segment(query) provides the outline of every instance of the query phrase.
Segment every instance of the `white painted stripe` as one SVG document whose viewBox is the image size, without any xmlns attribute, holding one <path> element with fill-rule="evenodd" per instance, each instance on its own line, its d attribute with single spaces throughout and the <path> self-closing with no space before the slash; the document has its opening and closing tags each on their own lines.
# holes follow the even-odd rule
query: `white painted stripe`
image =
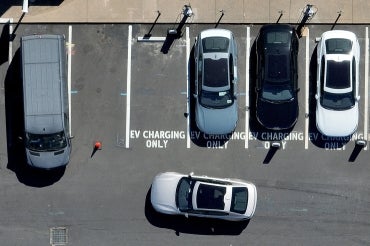
<svg viewBox="0 0 370 246">
<path fill-rule="evenodd" d="M 68 90 L 68 94 L 69 112 L 69 134 L 70 138 L 72 135 L 72 131 L 71 120 L 72 122 L 71 115 L 71 109 L 72 111 L 71 102 L 71 75 L 72 51 L 72 27 L 73 26 L 69 25 L 68 44 L 68 68 L 67 72 Z"/>
<path fill-rule="evenodd" d="M 368 87 L 369 81 L 369 42 L 368 27 L 366 27 L 365 42 L 365 85 L 364 92 L 365 90 L 364 100 L 364 138 L 367 142 L 368 140 L 368 105 L 369 107 L 368 101 L 369 85 Z M 368 149 L 367 144 L 364 148 L 364 150 L 367 150 Z"/>
<path fill-rule="evenodd" d="M 190 91 L 189 80 L 189 67 L 190 49 L 190 40 L 189 27 L 186 27 L 186 85 L 187 89 L 186 91 L 187 109 L 187 148 L 189 148 L 191 147 L 190 142 L 190 96 L 189 89 Z"/>
<path fill-rule="evenodd" d="M 245 108 L 246 112 L 245 125 L 245 135 L 246 133 L 245 140 L 245 149 L 248 149 L 249 141 L 249 118 L 250 114 L 249 107 L 249 85 L 250 81 L 249 77 L 250 71 L 249 72 L 250 63 L 249 65 L 250 55 L 250 28 L 248 25 L 247 30 L 246 49 L 246 78 L 245 85 L 246 89 L 245 94 L 246 95 L 245 100 Z"/>
<path fill-rule="evenodd" d="M 154 37 L 150 36 L 152 37 L 138 37 L 138 40 L 136 41 L 141 42 L 164 42 L 166 39 L 166 37 Z"/>
<path fill-rule="evenodd" d="M 13 57 L 13 49 L 12 51 L 13 43 L 13 38 L 11 36 L 13 32 L 13 28 L 12 23 L 13 23 L 13 19 L 8 19 L 9 25 L 9 38 L 10 36 L 9 43 L 8 60 L 9 64 L 11 64 Z"/>
<path fill-rule="evenodd" d="M 305 38 L 306 43 L 305 62 L 305 149 L 308 149 L 309 133 L 309 87 L 309 60 L 310 62 L 309 55 L 309 29 L 307 26 L 307 34 Z"/>
<path fill-rule="evenodd" d="M 131 52 L 132 32 L 132 27 L 133 26 L 129 25 L 128 34 L 128 48 L 127 67 L 127 87 L 126 110 L 126 125 L 125 148 L 129 148 L 130 146 L 130 110 L 131 90 Z"/>
</svg>

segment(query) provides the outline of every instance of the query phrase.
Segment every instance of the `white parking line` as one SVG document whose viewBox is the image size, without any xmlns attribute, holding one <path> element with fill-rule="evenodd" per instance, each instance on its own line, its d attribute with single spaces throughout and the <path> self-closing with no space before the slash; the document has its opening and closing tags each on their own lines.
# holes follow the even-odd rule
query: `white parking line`
<svg viewBox="0 0 370 246">
<path fill-rule="evenodd" d="M 67 72 L 68 90 L 68 95 L 69 113 L 69 136 L 72 137 L 71 116 L 71 109 L 72 111 L 71 104 L 71 72 L 72 54 L 72 27 L 70 24 L 69 28 L 68 41 L 68 68 Z"/>
<path fill-rule="evenodd" d="M 132 27 L 133 26 L 129 25 L 128 34 L 128 49 L 127 68 L 127 88 L 126 107 L 126 125 L 125 148 L 129 148 L 130 146 L 130 108 L 131 80 L 131 52 L 132 32 Z"/>
<path fill-rule="evenodd" d="M 245 108 L 246 112 L 245 127 L 245 135 L 246 133 L 245 142 L 245 149 L 248 149 L 249 141 L 249 113 L 250 115 L 249 106 L 249 85 L 250 81 L 249 77 L 250 71 L 249 72 L 250 47 L 250 28 L 248 25 L 247 30 L 246 49 L 246 79 L 245 84 L 246 88 L 245 97 Z"/>
<path fill-rule="evenodd" d="M 364 108 L 364 138 L 367 142 L 368 140 L 368 97 L 369 89 L 368 85 L 369 81 L 369 42 L 368 27 L 366 27 L 365 40 L 365 82 Z M 364 150 L 367 150 L 367 144 L 364 148 Z"/>
<path fill-rule="evenodd" d="M 189 83 L 189 68 L 190 48 L 190 44 L 189 27 L 186 27 L 186 84 L 187 88 L 186 92 L 187 106 L 187 148 L 190 148 L 190 97 L 189 88 L 190 90 Z"/>
<path fill-rule="evenodd" d="M 9 19 L 9 38 L 10 36 L 9 43 L 9 51 L 8 58 L 9 64 L 12 63 L 13 57 L 13 38 L 11 37 L 13 33 L 13 19 Z"/>
<path fill-rule="evenodd" d="M 306 43 L 305 62 L 305 149 L 308 149 L 309 133 L 309 87 L 309 29 L 307 26 L 307 34 L 305 38 Z"/>
</svg>

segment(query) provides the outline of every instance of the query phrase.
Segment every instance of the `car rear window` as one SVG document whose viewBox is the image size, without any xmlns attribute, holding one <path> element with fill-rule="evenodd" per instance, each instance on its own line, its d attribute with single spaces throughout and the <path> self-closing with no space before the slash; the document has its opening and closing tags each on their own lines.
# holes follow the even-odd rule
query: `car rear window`
<svg viewBox="0 0 370 246">
<path fill-rule="evenodd" d="M 289 43 L 290 37 L 290 33 L 285 31 L 286 32 L 268 32 L 266 36 L 266 42 L 269 44 L 284 44 Z"/>
<path fill-rule="evenodd" d="M 352 41 L 347 39 L 339 38 L 332 38 L 334 39 L 329 39 L 325 41 L 326 47 L 326 53 L 329 54 L 347 54 L 351 52 L 352 48 Z"/>
<path fill-rule="evenodd" d="M 247 188 L 243 187 L 236 187 L 232 189 L 232 195 L 231 206 L 230 211 L 238 213 L 243 214 L 246 212 L 248 201 L 248 192 Z"/>
<path fill-rule="evenodd" d="M 204 53 L 223 52 L 228 52 L 229 48 L 229 39 L 224 37 L 208 37 L 203 39 L 202 40 L 203 51 Z"/>
<path fill-rule="evenodd" d="M 351 86 L 350 77 L 350 61 L 343 61 L 339 62 L 328 60 L 327 63 L 326 85 L 326 87 L 327 87 L 335 89 L 343 89 L 348 88 Z"/>
<path fill-rule="evenodd" d="M 213 87 L 223 87 L 228 85 L 228 61 L 226 58 L 222 58 L 217 60 L 212 60 L 214 59 L 206 58 L 208 59 L 204 59 L 204 86 Z"/>
</svg>

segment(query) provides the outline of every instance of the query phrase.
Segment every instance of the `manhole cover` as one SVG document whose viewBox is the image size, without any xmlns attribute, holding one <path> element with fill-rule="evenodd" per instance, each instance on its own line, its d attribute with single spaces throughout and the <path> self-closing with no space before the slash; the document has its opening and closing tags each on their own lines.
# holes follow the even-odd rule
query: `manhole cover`
<svg viewBox="0 0 370 246">
<path fill-rule="evenodd" d="M 50 244 L 53 246 L 57 246 L 66 245 L 68 242 L 68 235 L 67 237 L 68 232 L 67 228 L 61 227 L 55 227 L 50 229 Z"/>
</svg>

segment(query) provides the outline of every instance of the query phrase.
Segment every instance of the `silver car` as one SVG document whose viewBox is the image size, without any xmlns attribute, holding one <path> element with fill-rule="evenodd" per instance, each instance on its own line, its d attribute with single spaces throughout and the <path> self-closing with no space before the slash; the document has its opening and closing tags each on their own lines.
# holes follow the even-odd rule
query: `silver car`
<svg viewBox="0 0 370 246">
<path fill-rule="evenodd" d="M 237 46 L 233 35 L 231 31 L 222 29 L 209 29 L 201 32 L 196 39 L 194 54 L 195 58 L 195 92 L 194 96 L 196 100 L 195 113 L 195 119 L 199 130 L 207 134 L 227 134 L 232 132 L 236 126 L 238 118 L 237 93 L 237 84 L 238 80 L 237 71 Z"/>
<path fill-rule="evenodd" d="M 154 209 L 158 212 L 168 214 L 202 217 L 214 218 L 232 221 L 246 220 L 252 218 L 255 211 L 257 200 L 257 193 L 256 186 L 249 182 L 237 179 L 227 179 L 202 176 L 194 176 L 193 173 L 186 175 L 174 172 L 159 173 L 154 179 L 151 188 L 151 202 Z"/>
</svg>

